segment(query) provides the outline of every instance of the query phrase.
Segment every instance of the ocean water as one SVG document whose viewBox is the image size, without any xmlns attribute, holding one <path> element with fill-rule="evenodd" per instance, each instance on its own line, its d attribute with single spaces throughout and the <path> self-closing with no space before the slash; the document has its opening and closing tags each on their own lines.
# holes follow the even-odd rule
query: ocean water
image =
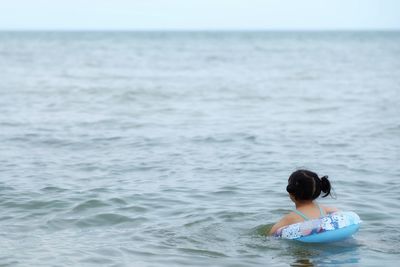
<svg viewBox="0 0 400 267">
<path fill-rule="evenodd" d="M 1 32 L 0 37 L 0 266 L 398 266 L 400 248 L 400 32 L 213 32 Z M 322 204 L 357 212 L 363 221 L 362 227 L 353 239 L 335 244 L 309 245 L 271 239 L 263 234 L 282 216 L 294 208 L 285 191 L 288 175 L 297 168 L 307 168 L 330 177 L 337 197 L 318 200 Z"/>
</svg>

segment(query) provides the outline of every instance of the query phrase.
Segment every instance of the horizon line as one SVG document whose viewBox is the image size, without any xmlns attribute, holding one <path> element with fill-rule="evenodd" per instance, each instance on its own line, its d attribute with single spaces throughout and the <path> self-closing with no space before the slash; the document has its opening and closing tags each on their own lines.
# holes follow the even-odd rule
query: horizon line
<svg viewBox="0 0 400 267">
<path fill-rule="evenodd" d="M 147 28 L 149 29 L 141 28 L 125 28 L 127 29 L 119 28 L 106 28 L 102 29 L 90 28 L 85 28 L 81 29 L 75 28 L 3 28 L 5 29 L 0 28 L 0 32 L 399 32 L 400 28 L 319 28 L 321 29 L 315 28 L 258 28 L 260 29 L 252 28 L 217 28 L 213 29 L 201 28 L 184 29 L 180 28 Z"/>
</svg>

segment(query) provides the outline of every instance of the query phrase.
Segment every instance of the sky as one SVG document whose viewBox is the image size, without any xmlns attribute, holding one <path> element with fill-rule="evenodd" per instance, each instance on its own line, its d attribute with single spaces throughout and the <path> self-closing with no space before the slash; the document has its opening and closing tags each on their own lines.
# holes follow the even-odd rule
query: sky
<svg viewBox="0 0 400 267">
<path fill-rule="evenodd" d="M 0 0 L 0 30 L 375 30 L 384 29 L 400 30 L 400 0 Z"/>
</svg>

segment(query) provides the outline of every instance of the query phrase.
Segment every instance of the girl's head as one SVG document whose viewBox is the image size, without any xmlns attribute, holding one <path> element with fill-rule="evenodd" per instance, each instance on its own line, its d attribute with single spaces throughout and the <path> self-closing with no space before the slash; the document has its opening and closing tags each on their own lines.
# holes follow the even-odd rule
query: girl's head
<svg viewBox="0 0 400 267">
<path fill-rule="evenodd" d="M 297 170 L 291 174 L 288 180 L 288 184 L 286 189 L 289 194 L 293 197 L 295 201 L 305 201 L 309 200 L 311 201 L 317 198 L 321 194 L 321 190 L 325 194 L 321 197 L 325 197 L 329 195 L 331 190 L 331 185 L 328 179 L 328 176 L 323 176 L 320 179 L 316 173 L 306 170 Z"/>
</svg>

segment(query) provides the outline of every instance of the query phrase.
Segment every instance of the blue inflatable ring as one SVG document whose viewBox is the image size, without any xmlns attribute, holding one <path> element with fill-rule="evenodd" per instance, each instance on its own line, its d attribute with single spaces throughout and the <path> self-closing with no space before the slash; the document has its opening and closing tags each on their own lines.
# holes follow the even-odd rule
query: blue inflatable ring
<svg viewBox="0 0 400 267">
<path fill-rule="evenodd" d="M 338 211 L 319 218 L 285 226 L 280 228 L 275 232 L 274 236 L 278 238 L 294 240 L 311 243 L 320 243 L 340 241 L 350 237 L 358 231 L 361 222 L 362 222 L 357 214 L 353 212 Z"/>
</svg>

